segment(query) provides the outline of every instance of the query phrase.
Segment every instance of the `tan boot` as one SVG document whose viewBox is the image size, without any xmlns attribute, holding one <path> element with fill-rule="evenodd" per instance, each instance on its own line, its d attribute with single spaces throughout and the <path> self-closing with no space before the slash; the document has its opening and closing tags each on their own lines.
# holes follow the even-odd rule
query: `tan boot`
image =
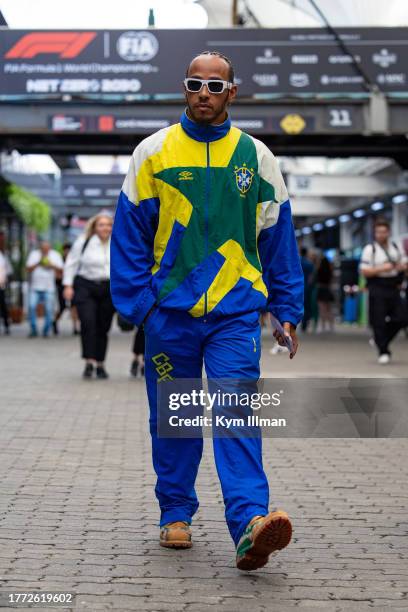
<svg viewBox="0 0 408 612">
<path fill-rule="evenodd" d="M 292 527 L 287 513 L 282 510 L 276 510 L 265 516 L 255 516 L 249 523 L 239 541 L 237 547 L 236 565 L 238 569 L 249 571 L 261 568 L 268 562 L 269 555 L 282 549 L 288 545 L 290 541 L 292 533 Z"/>
<path fill-rule="evenodd" d="M 191 530 L 189 524 L 185 521 L 178 521 L 165 524 L 160 531 L 160 545 L 164 547 L 175 548 L 189 548 L 192 546 L 191 535 Z"/>
</svg>

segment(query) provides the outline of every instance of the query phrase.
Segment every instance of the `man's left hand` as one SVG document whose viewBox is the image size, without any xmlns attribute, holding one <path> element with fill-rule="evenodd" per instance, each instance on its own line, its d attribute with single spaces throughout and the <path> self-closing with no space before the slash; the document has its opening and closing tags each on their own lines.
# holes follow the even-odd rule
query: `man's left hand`
<svg viewBox="0 0 408 612">
<path fill-rule="evenodd" d="M 292 350 L 290 353 L 290 359 L 292 359 L 296 354 L 299 344 L 296 332 L 296 328 L 292 323 L 288 322 L 284 322 L 282 326 L 285 332 L 285 335 L 291 338 L 292 342 Z M 285 340 L 279 332 L 275 330 L 273 335 L 277 341 L 280 346 L 286 346 Z"/>
</svg>

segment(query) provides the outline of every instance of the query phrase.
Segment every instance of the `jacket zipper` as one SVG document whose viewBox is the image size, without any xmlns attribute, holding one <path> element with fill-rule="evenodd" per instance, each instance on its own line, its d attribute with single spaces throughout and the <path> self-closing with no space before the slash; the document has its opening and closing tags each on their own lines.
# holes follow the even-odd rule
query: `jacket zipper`
<svg viewBox="0 0 408 612">
<path fill-rule="evenodd" d="M 209 246 L 208 242 L 209 208 L 210 184 L 210 144 L 208 141 L 206 144 L 206 159 L 207 163 L 206 172 L 206 178 L 205 201 L 205 257 L 207 260 L 208 256 Z M 204 301 L 204 316 L 208 315 L 207 314 L 207 289 L 205 289 Z M 205 270 L 205 286 L 208 287 L 208 264 L 206 261 Z"/>
</svg>

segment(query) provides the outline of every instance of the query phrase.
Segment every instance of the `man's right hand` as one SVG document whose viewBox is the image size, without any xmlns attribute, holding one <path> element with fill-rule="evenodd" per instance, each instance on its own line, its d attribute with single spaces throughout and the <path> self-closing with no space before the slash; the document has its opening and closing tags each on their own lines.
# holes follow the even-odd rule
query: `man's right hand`
<svg viewBox="0 0 408 612">
<path fill-rule="evenodd" d="M 74 290 L 72 286 L 65 286 L 63 292 L 63 296 L 66 301 L 71 302 L 74 296 Z"/>
</svg>

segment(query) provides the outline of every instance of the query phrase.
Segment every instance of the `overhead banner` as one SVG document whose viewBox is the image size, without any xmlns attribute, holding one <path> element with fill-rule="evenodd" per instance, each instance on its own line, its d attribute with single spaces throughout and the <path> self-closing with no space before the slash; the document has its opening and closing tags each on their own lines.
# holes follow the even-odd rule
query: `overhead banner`
<svg viewBox="0 0 408 612">
<path fill-rule="evenodd" d="M 240 112 L 244 105 L 235 105 L 231 113 L 232 124 L 236 127 L 254 134 L 266 134 L 270 133 L 296 135 L 303 133 L 350 133 L 361 132 L 363 128 L 363 112 L 361 106 L 353 105 L 343 105 L 336 107 L 332 105 L 309 106 L 302 111 L 293 112 L 289 109 L 275 104 L 272 109 L 268 108 L 265 113 L 265 105 L 255 107 L 251 104 L 252 116 L 243 116 Z M 155 108 L 151 118 L 137 117 L 137 107 L 133 116 L 127 114 L 107 112 L 99 115 L 93 114 L 71 114 L 67 112 L 60 112 L 47 115 L 47 126 L 50 131 L 63 134 L 78 133 L 114 134 L 149 134 L 155 131 L 169 126 L 179 120 L 182 109 L 178 109 L 178 116 L 168 113 L 160 107 Z"/>
<path fill-rule="evenodd" d="M 352 59 L 361 66 L 372 82 L 385 92 L 408 92 L 407 76 L 408 66 L 408 28 L 341 28 L 338 32 L 352 55 L 345 53 L 334 36 L 323 29 L 282 29 L 144 30 L 28 31 L 0 28 L 0 99 L 20 96 L 32 98 L 44 97 L 48 98 L 77 96 L 102 98 L 115 96 L 146 100 L 152 97 L 176 99 L 182 97 L 182 82 L 187 64 L 193 56 L 204 50 L 217 50 L 230 57 L 235 67 L 240 96 L 245 98 L 305 94 L 331 94 L 364 93 L 364 77 L 357 71 Z"/>
</svg>

